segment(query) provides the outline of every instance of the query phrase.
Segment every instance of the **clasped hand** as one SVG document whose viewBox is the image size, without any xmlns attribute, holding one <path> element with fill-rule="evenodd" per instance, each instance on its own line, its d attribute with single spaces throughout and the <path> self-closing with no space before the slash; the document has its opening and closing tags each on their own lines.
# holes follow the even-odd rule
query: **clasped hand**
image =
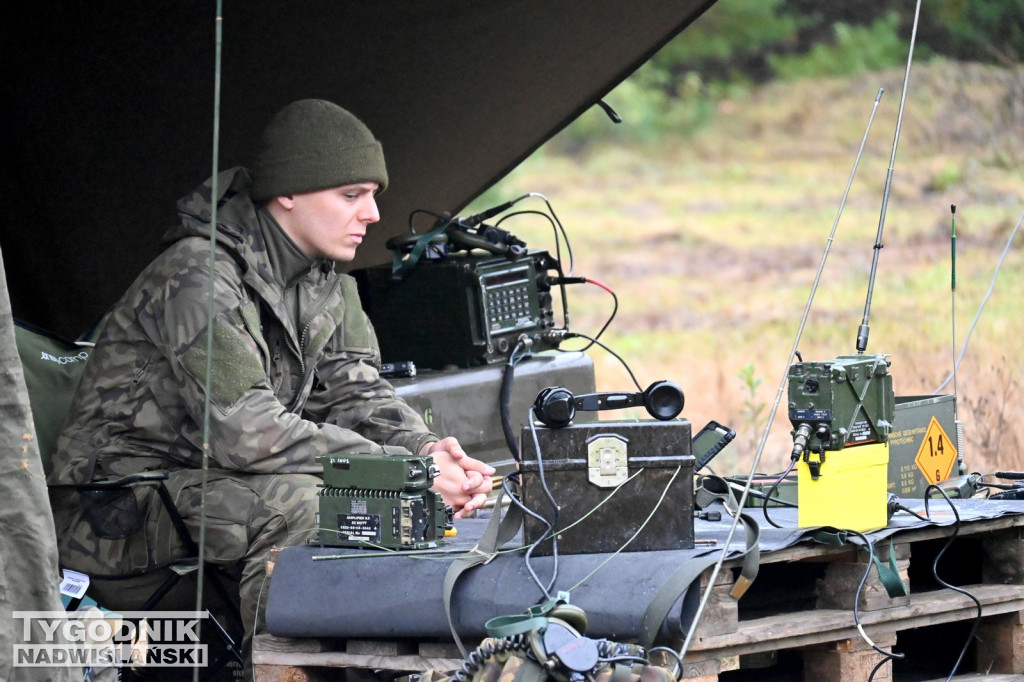
<svg viewBox="0 0 1024 682">
<path fill-rule="evenodd" d="M 441 495 L 445 502 L 453 508 L 456 518 L 462 518 L 483 507 L 488 494 L 492 489 L 491 476 L 496 472 L 492 466 L 468 456 L 454 437 L 447 437 L 424 447 L 420 455 L 431 455 L 441 474 L 435 479 L 432 488 Z"/>
</svg>

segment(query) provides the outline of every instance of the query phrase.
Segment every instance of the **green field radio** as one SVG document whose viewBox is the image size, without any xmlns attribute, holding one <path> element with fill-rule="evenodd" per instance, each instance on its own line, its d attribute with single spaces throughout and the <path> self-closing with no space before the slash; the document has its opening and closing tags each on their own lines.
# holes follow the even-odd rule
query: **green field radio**
<svg viewBox="0 0 1024 682">
<path fill-rule="evenodd" d="M 788 376 L 788 396 L 789 418 L 794 427 L 794 457 L 802 456 L 815 479 L 820 472 L 827 451 L 837 451 L 849 446 L 886 442 L 895 418 L 895 399 L 887 355 L 847 355 L 823 362 L 799 362 L 791 365 Z"/>
<path fill-rule="evenodd" d="M 451 509 L 446 507 L 440 495 L 429 488 L 439 472 L 431 457 L 409 455 L 333 454 L 316 458 L 322 464 L 324 485 L 318 492 L 319 503 L 318 522 L 320 546 L 375 547 L 390 549 L 428 549 L 444 544 L 445 531 L 452 528 Z"/>
</svg>

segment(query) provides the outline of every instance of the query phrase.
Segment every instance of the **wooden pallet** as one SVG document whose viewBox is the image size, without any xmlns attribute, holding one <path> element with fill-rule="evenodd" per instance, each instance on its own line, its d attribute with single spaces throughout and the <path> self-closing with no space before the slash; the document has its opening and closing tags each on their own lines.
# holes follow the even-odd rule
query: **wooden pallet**
<svg viewBox="0 0 1024 682">
<path fill-rule="evenodd" d="M 867 550 L 803 543 L 786 549 L 762 554 L 758 578 L 739 602 L 729 596 L 739 564 L 728 561 L 720 572 L 685 657 L 684 678 L 695 682 L 732 682 L 766 679 L 830 682 L 864 682 L 884 658 L 863 639 L 854 619 L 853 600 L 869 559 Z M 913 668 L 915 680 L 934 663 L 934 678 L 944 679 L 962 645 L 977 610 L 971 598 L 935 582 L 930 567 L 952 533 L 952 527 L 930 527 L 898 532 L 892 539 L 899 573 L 911 594 L 891 599 L 872 568 L 857 606 L 863 630 L 878 648 L 906 652 L 906 662 L 885 662 L 873 677 L 878 682 L 906 679 Z M 1024 675 L 1024 516 L 1019 515 L 966 523 L 939 563 L 940 578 L 973 594 L 982 603 L 982 617 L 968 656 L 960 666 L 961 680 L 976 674 Z M 287 640 L 261 634 L 254 639 L 253 669 L 259 682 L 335 679 L 339 668 L 355 667 L 410 672 L 459 669 L 463 662 L 452 642 L 421 643 L 310 639 Z M 890 539 L 879 542 L 878 550 L 887 558 Z M 704 590 L 712 573 L 710 569 L 702 576 Z M 679 650 L 683 642 L 659 642 Z"/>
<path fill-rule="evenodd" d="M 256 682 L 319 682 L 323 680 L 338 680 L 338 668 L 380 669 L 409 673 L 430 670 L 446 671 L 459 669 L 464 662 L 455 643 L 414 643 L 394 641 L 311 639 L 287 639 L 264 634 L 254 638 L 253 651 L 253 665 Z"/>
<path fill-rule="evenodd" d="M 686 655 L 685 679 L 713 682 L 725 673 L 777 662 L 782 651 L 791 654 L 789 670 L 802 669 L 802 675 L 789 678 L 841 682 L 864 681 L 883 658 L 861 635 L 854 618 L 853 600 L 869 559 L 867 550 L 800 545 L 761 555 L 760 574 L 748 593 L 738 602 L 727 595 L 733 583 L 731 569 L 720 574 Z M 965 524 L 939 564 L 939 577 L 975 596 L 982 603 L 982 619 L 971 647 L 971 655 L 958 670 L 1024 674 L 1024 518 L 1017 515 Z M 926 665 L 933 659 L 959 653 L 967 634 L 959 638 L 939 626 L 973 621 L 978 611 L 971 598 L 935 582 L 930 569 L 937 554 L 953 532 L 951 527 L 929 527 L 899 533 L 892 537 L 899 572 L 911 594 L 891 599 L 872 568 L 857 606 L 864 632 L 880 649 L 906 652 L 908 660 L 895 664 L 896 669 Z M 875 673 L 875 680 L 900 679 L 891 662 Z M 941 651 L 927 650 L 927 629 L 935 633 L 930 642 Z M 757 672 L 747 677 L 732 672 L 728 679 L 757 679 Z M 887 557 L 889 540 L 883 540 L 877 549 Z"/>
</svg>

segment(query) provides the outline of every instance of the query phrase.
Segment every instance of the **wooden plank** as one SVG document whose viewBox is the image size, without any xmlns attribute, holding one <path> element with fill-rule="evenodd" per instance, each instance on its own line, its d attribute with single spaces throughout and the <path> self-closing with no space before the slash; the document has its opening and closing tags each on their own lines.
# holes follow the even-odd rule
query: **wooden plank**
<svg viewBox="0 0 1024 682">
<path fill-rule="evenodd" d="M 429 658 L 438 658 L 461 659 L 461 653 L 454 642 L 424 642 L 419 644 L 418 649 L 418 655 Z"/>
<path fill-rule="evenodd" d="M 266 652 L 283 652 L 312 653 L 344 649 L 344 640 L 333 638 L 282 638 L 267 634 L 258 634 L 253 639 L 253 656 L 255 662 L 257 655 Z"/>
<path fill-rule="evenodd" d="M 261 666 L 318 667 L 357 667 L 407 671 L 444 670 L 458 669 L 463 663 L 461 656 L 423 655 L 417 652 L 417 645 L 405 642 L 365 640 L 352 640 L 304 638 L 300 639 L 280 638 L 267 634 L 254 636 L 252 657 L 254 668 Z M 422 651 L 432 654 L 452 651 L 453 646 L 447 649 L 425 647 Z"/>
<path fill-rule="evenodd" d="M 735 632 L 738 626 L 738 601 L 730 595 L 734 582 L 734 578 L 731 570 L 723 570 L 718 573 L 715 583 L 711 588 L 711 594 L 708 598 L 704 612 L 698 625 L 697 632 L 706 635 L 722 634 Z M 700 592 L 701 596 L 708 588 L 708 583 L 712 573 L 712 569 L 707 569 L 700 575 Z"/>
<path fill-rule="evenodd" d="M 905 596 L 893 598 L 889 596 L 873 565 L 868 563 L 869 559 L 867 552 L 860 552 L 856 563 L 834 562 L 828 565 L 824 578 L 816 582 L 815 591 L 817 608 L 826 609 L 852 609 L 858 594 L 858 589 L 867 571 L 867 577 L 859 596 L 859 610 L 866 611 L 903 606 L 909 603 L 909 596 Z M 897 569 L 905 586 L 909 584 L 909 559 L 897 560 Z"/>
<path fill-rule="evenodd" d="M 991 583 L 1024 584 L 1024 536 L 1024 531 L 1018 527 L 988 534 L 982 541 L 983 563 L 983 581 Z"/>
<path fill-rule="evenodd" d="M 348 654 L 359 655 L 393 657 L 405 655 L 415 655 L 419 653 L 417 644 L 406 641 L 357 640 L 350 639 L 346 641 L 345 650 Z"/>
<path fill-rule="evenodd" d="M 290 666 L 254 666 L 253 673 L 254 682 L 327 682 L 331 679 L 337 679 L 339 672 L 321 668 L 302 668 Z"/>
<path fill-rule="evenodd" d="M 389 656 L 357 655 L 334 651 L 317 653 L 281 652 L 262 652 L 258 658 L 254 652 L 253 657 L 254 668 L 265 666 L 318 667 L 352 667 L 381 669 L 394 671 L 419 672 L 429 670 L 450 671 L 459 669 L 463 663 L 463 659 L 442 659 L 425 657 L 417 655 Z"/>
<path fill-rule="evenodd" d="M 860 682 L 871 679 L 877 682 L 892 681 L 892 665 L 890 660 L 884 663 L 875 671 L 884 658 L 862 639 L 852 640 L 841 640 L 809 648 L 803 653 L 804 665 L 804 678 L 818 682 Z M 896 635 L 892 634 L 873 642 L 882 649 L 891 650 L 896 643 Z"/>
<path fill-rule="evenodd" d="M 851 610 L 816 610 L 797 614 L 789 613 L 740 622 L 737 633 L 695 638 L 686 656 L 704 659 L 708 653 L 740 654 L 777 649 L 802 647 L 846 639 L 860 638 Z M 976 612 L 974 602 L 967 597 L 951 590 L 939 590 L 911 596 L 910 603 L 904 606 L 861 613 L 861 622 L 872 638 L 906 629 L 975 618 Z M 971 585 L 963 588 L 979 599 L 983 606 L 983 615 L 988 616 L 1024 610 L 1024 586 L 1004 585 Z"/>
<path fill-rule="evenodd" d="M 978 670 L 1000 673 L 1024 674 L 1024 614 L 1016 612 L 982 621 L 979 626 L 975 640 L 977 642 L 976 665 Z"/>
<path fill-rule="evenodd" d="M 816 543 L 803 542 L 796 545 L 760 555 L 761 565 L 776 563 L 807 560 L 812 561 L 828 561 L 841 555 L 856 551 L 853 546 L 831 547 Z M 1024 527 L 1024 514 L 1011 514 L 994 518 L 965 522 L 960 527 L 959 536 L 961 537 L 1012 528 Z M 931 526 L 902 530 L 891 536 L 897 543 L 912 543 L 949 537 L 952 532 L 952 526 Z M 738 559 L 730 559 L 723 565 L 731 567 L 741 566 L 742 561 Z M 932 504 L 934 509 L 938 509 L 943 502 L 939 501 Z M 884 540 L 875 544 L 881 544 Z"/>
</svg>

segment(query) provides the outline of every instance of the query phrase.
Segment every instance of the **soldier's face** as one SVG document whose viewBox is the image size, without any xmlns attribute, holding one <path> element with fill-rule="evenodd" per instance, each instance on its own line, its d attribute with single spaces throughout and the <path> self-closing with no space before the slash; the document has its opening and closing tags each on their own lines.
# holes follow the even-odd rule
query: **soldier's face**
<svg viewBox="0 0 1024 682">
<path fill-rule="evenodd" d="M 343 261 L 351 261 L 366 234 L 368 226 L 379 221 L 380 217 L 375 199 L 378 183 L 366 182 L 284 197 L 276 199 L 284 210 L 284 216 L 276 215 L 281 226 L 302 252 L 313 259 L 322 258 Z"/>
</svg>

